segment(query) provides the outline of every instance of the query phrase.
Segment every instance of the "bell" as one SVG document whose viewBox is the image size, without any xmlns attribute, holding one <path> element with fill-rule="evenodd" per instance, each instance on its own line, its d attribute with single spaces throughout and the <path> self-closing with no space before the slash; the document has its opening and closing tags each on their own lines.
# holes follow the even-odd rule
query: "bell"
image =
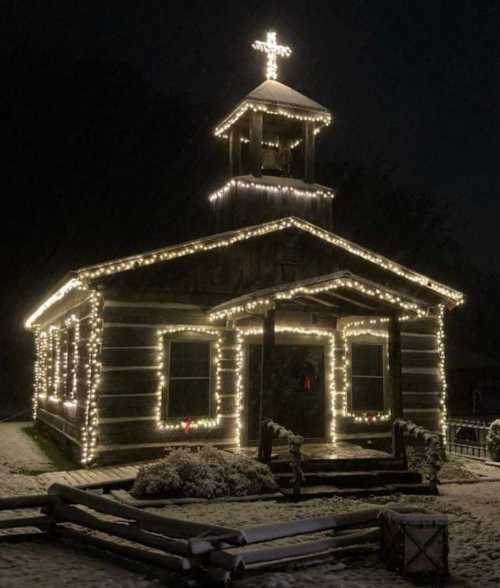
<svg viewBox="0 0 500 588">
<path fill-rule="evenodd" d="M 263 150 L 262 157 L 262 170 L 270 172 L 281 172 L 282 168 L 281 168 L 279 159 L 279 155 L 277 150 L 272 148 L 267 148 Z"/>
</svg>

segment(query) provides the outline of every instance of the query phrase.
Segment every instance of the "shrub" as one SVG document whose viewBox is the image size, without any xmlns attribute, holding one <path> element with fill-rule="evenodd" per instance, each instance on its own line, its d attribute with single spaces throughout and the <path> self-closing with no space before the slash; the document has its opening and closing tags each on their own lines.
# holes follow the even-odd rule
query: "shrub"
<svg viewBox="0 0 500 588">
<path fill-rule="evenodd" d="M 193 452 L 183 449 L 174 450 L 159 463 L 141 468 L 130 493 L 137 498 L 151 497 L 160 498 L 180 497 L 211 498 L 227 496 L 244 496 L 276 491 L 277 485 L 268 466 L 249 457 L 218 450 L 210 446 L 204 446 L 199 452 Z"/>
<path fill-rule="evenodd" d="M 500 461 L 500 419 L 493 421 L 490 425 L 486 441 L 487 445 L 488 452 L 492 460 L 496 461 Z"/>
</svg>

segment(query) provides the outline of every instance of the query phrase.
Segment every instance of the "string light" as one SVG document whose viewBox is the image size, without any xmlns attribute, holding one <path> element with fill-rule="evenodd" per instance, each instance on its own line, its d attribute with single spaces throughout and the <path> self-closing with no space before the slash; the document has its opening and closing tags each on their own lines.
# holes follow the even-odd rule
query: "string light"
<svg viewBox="0 0 500 588">
<path fill-rule="evenodd" d="M 277 80 L 278 72 L 277 57 L 289 57 L 291 54 L 291 48 L 283 45 L 278 45 L 277 40 L 277 33 L 273 31 L 268 31 L 266 41 L 255 41 L 252 45 L 253 49 L 264 52 L 267 57 L 266 75 L 267 79 Z"/>
<path fill-rule="evenodd" d="M 288 325 L 275 325 L 275 333 L 288 333 L 313 336 L 328 339 L 329 360 L 329 371 L 327 379 L 329 383 L 330 409 L 330 421 L 329 426 L 330 442 L 336 443 L 336 398 L 337 396 L 335 378 L 335 352 L 336 348 L 335 331 L 333 330 L 294 326 Z M 235 443 L 238 448 L 241 446 L 242 420 L 242 415 L 245 395 L 243 379 L 244 359 L 244 338 L 254 335 L 262 335 L 263 331 L 262 327 L 256 327 L 252 328 L 237 328 L 236 382 L 237 420 L 235 436 Z"/>
<path fill-rule="evenodd" d="M 295 196 L 310 198 L 317 198 L 321 197 L 331 199 L 335 198 L 333 192 L 326 190 L 315 189 L 315 190 L 300 189 L 290 186 L 278 184 L 278 185 L 262 183 L 260 182 L 249 182 L 233 179 L 228 182 L 219 190 L 213 193 L 209 197 L 209 201 L 212 202 L 223 197 L 226 194 L 234 187 L 252 190 L 255 191 L 262 191 L 283 194 L 291 194 Z"/>
<path fill-rule="evenodd" d="M 25 327 L 29 329 L 33 326 L 37 318 L 38 318 L 49 308 L 62 299 L 71 291 L 82 286 L 82 284 L 80 280 L 76 278 L 71 278 L 53 294 L 43 302 L 29 318 L 25 321 Z"/>
<path fill-rule="evenodd" d="M 297 228 L 340 248 L 398 276 L 431 290 L 448 299 L 456 305 L 464 303 L 464 297 L 462 293 L 439 283 L 423 275 L 419 274 L 351 242 L 301 219 L 293 217 L 287 217 L 280 220 L 263 223 L 256 226 L 229 232 L 213 237 L 209 237 L 135 256 L 82 269 L 78 271 L 78 279 L 72 279 L 65 283 L 59 290 L 40 305 L 37 309 L 27 320 L 25 324 L 27 328 L 31 328 L 42 314 L 56 302 L 60 300 L 70 291 L 75 288 L 83 289 L 87 288 L 85 281 L 162 262 L 197 253 L 210 251 L 215 249 L 228 247 L 247 240 L 291 228 Z"/>
<path fill-rule="evenodd" d="M 184 332 L 197 333 L 216 337 L 215 346 L 215 357 L 214 362 L 216 367 L 215 374 L 215 388 L 214 392 L 216 408 L 215 411 L 216 415 L 215 418 L 200 418 L 189 422 L 189 429 L 212 429 L 220 425 L 220 395 L 222 382 L 220 373 L 221 367 L 221 359 L 222 337 L 221 333 L 217 329 L 201 326 L 196 326 L 186 325 L 180 326 L 174 325 L 159 329 L 157 333 L 158 367 L 157 371 L 158 379 L 156 415 L 157 426 L 161 430 L 171 431 L 176 430 L 182 430 L 186 427 L 183 418 L 176 419 L 175 422 L 164 422 L 162 419 L 162 409 L 163 405 L 166 380 L 164 371 L 165 363 L 164 353 L 165 353 L 164 339 L 165 335 Z"/>
<path fill-rule="evenodd" d="M 349 351 L 351 339 L 357 337 L 365 335 L 382 338 L 387 341 L 389 337 L 389 333 L 385 330 L 373 328 L 377 325 L 388 323 L 389 318 L 380 318 L 376 319 L 360 320 L 346 322 L 341 331 L 341 336 L 343 343 L 343 364 L 342 369 L 343 373 L 344 387 L 342 395 L 342 415 L 349 418 L 358 423 L 384 422 L 391 419 L 391 412 L 386 411 L 362 412 L 353 412 L 348 410 L 348 397 L 350 385 L 350 372 L 349 368 L 351 364 L 349 357 Z"/>
<path fill-rule="evenodd" d="M 332 122 L 332 115 L 327 111 L 318 111 L 318 114 L 311 114 L 311 111 L 306 112 L 291 108 L 286 108 L 279 106 L 273 106 L 255 102 L 250 99 L 246 99 L 213 130 L 216 137 L 224 137 L 229 129 L 243 117 L 248 111 L 262 113 L 268 115 L 283 117 L 290 120 L 304 122 L 310 122 L 320 126 L 329 126 Z"/>
<path fill-rule="evenodd" d="M 271 306 L 278 300 L 289 300 L 302 295 L 314 295 L 339 289 L 349 289 L 397 306 L 405 310 L 410 310 L 420 317 L 426 316 L 428 312 L 414 302 L 405 302 L 400 296 L 382 288 L 368 286 L 359 279 L 349 278 L 332 278 L 326 285 L 320 286 L 300 286 L 276 293 L 263 298 L 255 299 L 243 304 L 238 304 L 228 308 L 213 312 L 208 316 L 211 321 L 229 318 L 241 313 L 254 311 L 258 308 L 264 309 Z"/>
<path fill-rule="evenodd" d="M 441 411 L 441 432 L 444 438 L 446 438 L 447 428 L 447 391 L 446 368 L 445 340 L 444 319 L 445 308 L 444 305 L 439 305 L 438 310 L 438 326 L 436 334 L 437 339 L 439 362 L 439 367 L 438 371 L 441 384 L 441 397 L 440 401 Z"/>
<path fill-rule="evenodd" d="M 64 406 L 68 408 L 73 408 L 77 406 L 78 373 L 79 361 L 80 328 L 80 321 L 76 315 L 71 315 L 65 322 L 66 328 L 68 335 L 68 340 L 72 342 L 71 350 L 68 349 L 67 368 L 67 377 L 70 381 L 70 385 L 69 394 L 64 403 Z M 73 333 L 73 337 L 69 337 L 69 333 Z M 71 367 L 69 364 L 69 360 L 71 357 Z"/>
<path fill-rule="evenodd" d="M 92 291 L 90 298 L 90 334 L 87 342 L 86 387 L 87 389 L 84 416 L 84 423 L 82 429 L 82 453 L 81 460 L 82 464 L 88 465 L 95 459 L 97 440 L 97 433 L 99 425 L 99 418 L 97 402 L 97 393 L 99 386 L 102 366 L 100 360 L 100 351 L 102 344 L 102 336 L 103 322 L 101 317 L 103 305 L 102 295 L 96 291 Z"/>
</svg>

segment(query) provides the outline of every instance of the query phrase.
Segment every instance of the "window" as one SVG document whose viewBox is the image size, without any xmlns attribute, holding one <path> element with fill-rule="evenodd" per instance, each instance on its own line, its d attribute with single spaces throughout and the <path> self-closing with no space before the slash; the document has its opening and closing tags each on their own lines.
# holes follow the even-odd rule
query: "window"
<svg viewBox="0 0 500 588">
<path fill-rule="evenodd" d="M 206 417 L 210 415 L 211 360 L 211 342 L 165 341 L 165 355 L 168 359 L 167 372 L 165 380 L 167 389 L 166 400 L 164 404 L 164 418 Z"/>
<path fill-rule="evenodd" d="M 379 412 L 383 411 L 385 407 L 384 380 L 384 344 L 353 342 L 351 345 L 351 412 Z"/>
</svg>

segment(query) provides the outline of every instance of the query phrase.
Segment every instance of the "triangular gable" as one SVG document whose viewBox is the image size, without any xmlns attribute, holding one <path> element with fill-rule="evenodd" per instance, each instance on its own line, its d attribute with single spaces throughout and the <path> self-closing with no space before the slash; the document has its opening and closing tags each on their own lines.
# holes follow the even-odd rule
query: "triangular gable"
<svg viewBox="0 0 500 588">
<path fill-rule="evenodd" d="M 26 321 L 28 329 L 40 315 L 53 304 L 62 298 L 71 290 L 86 284 L 90 281 L 103 277 L 148 266 L 199 253 L 232 246 L 232 245 L 288 229 L 294 228 L 350 253 L 383 269 L 439 295 L 454 305 L 463 304 L 464 298 L 462 293 L 403 266 L 381 255 L 377 254 L 342 237 L 296 217 L 287 217 L 282 219 L 226 232 L 190 241 L 179 245 L 175 245 L 148 252 L 82 268 L 73 272 L 54 293 L 42 303 Z"/>
</svg>

